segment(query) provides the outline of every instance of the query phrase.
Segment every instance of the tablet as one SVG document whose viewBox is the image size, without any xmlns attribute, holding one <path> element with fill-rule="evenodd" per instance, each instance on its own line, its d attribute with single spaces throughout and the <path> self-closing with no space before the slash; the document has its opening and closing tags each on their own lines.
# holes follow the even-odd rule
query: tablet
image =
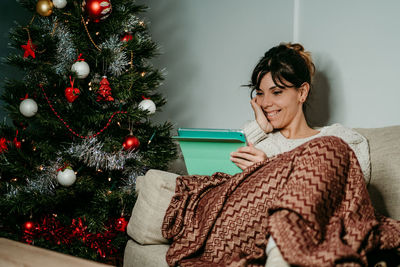
<svg viewBox="0 0 400 267">
<path fill-rule="evenodd" d="M 189 175 L 211 175 L 216 172 L 224 172 L 232 175 L 243 171 L 230 160 L 230 153 L 237 150 L 239 147 L 247 145 L 245 134 L 241 129 L 222 129 L 200 128 L 178 128 L 178 136 L 173 136 L 173 138 L 179 141 L 186 167 Z"/>
</svg>

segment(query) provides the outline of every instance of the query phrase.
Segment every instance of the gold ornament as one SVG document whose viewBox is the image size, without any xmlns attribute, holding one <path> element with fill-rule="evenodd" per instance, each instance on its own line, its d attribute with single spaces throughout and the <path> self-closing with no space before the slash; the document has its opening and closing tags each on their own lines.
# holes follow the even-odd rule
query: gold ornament
<svg viewBox="0 0 400 267">
<path fill-rule="evenodd" d="M 52 14 L 53 10 L 53 5 L 52 1 L 48 0 L 40 0 L 37 2 L 36 9 L 37 13 L 41 15 L 42 16 L 49 16 Z"/>
</svg>

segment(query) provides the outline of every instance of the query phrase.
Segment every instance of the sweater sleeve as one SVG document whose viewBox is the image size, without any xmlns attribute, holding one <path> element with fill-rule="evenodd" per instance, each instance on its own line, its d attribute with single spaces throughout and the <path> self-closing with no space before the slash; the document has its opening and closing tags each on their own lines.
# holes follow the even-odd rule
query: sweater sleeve
<svg viewBox="0 0 400 267">
<path fill-rule="evenodd" d="M 363 172 L 364 178 L 367 184 L 369 183 L 370 179 L 370 175 L 371 169 L 370 162 L 369 145 L 367 139 L 359 133 L 349 128 L 345 127 L 340 124 L 334 124 L 331 126 L 327 127 L 327 131 L 326 134 L 336 136 L 344 140 L 352 149 L 355 153 L 361 168 Z"/>
<path fill-rule="evenodd" d="M 254 145 L 258 143 L 268 137 L 268 134 L 263 131 L 255 120 L 253 120 L 244 126 L 243 130 L 248 141 L 254 144 Z"/>
</svg>

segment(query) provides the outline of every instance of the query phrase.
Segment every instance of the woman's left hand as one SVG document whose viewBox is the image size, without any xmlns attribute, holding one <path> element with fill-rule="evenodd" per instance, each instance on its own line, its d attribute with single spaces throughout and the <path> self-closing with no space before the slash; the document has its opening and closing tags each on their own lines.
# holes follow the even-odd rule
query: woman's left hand
<svg viewBox="0 0 400 267">
<path fill-rule="evenodd" d="M 254 147 L 253 143 L 249 143 L 249 145 L 244 147 L 240 147 L 237 151 L 231 153 L 231 161 L 236 164 L 239 168 L 243 170 L 256 163 L 259 162 L 263 161 L 267 159 L 267 155 L 262 151 Z"/>
</svg>

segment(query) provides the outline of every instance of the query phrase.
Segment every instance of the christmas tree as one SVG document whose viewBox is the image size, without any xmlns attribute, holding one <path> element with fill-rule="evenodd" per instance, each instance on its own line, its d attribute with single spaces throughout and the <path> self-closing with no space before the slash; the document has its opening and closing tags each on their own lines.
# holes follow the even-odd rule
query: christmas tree
<svg viewBox="0 0 400 267">
<path fill-rule="evenodd" d="M 127 238 L 125 230 L 135 199 L 134 193 L 136 177 L 144 174 L 149 168 L 166 169 L 169 161 L 176 157 L 176 148 L 171 138 L 172 124 L 152 122 L 151 115 L 165 104 L 165 99 L 156 89 L 163 79 L 163 73 L 151 66 L 150 59 L 157 55 L 157 46 L 149 36 L 146 22 L 140 17 L 147 8 L 128 0 L 19 0 L 20 4 L 32 13 L 25 24 L 18 24 L 10 31 L 9 40 L 15 52 L 6 57 L 6 63 L 23 71 L 23 79 L 6 79 L 1 98 L 10 121 L 0 124 L 0 236 L 81 257 L 109 263 L 119 264 Z"/>
</svg>

